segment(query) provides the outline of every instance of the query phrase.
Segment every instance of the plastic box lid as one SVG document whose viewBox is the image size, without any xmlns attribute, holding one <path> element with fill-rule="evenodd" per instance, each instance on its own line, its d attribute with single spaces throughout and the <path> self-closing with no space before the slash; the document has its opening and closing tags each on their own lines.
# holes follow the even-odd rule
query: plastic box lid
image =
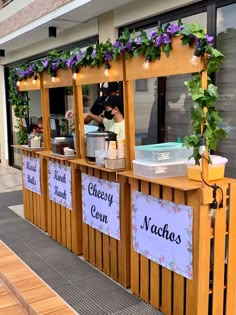
<svg viewBox="0 0 236 315">
<path fill-rule="evenodd" d="M 170 150 L 174 150 L 183 148 L 183 147 L 182 143 L 172 142 L 165 142 L 167 143 L 152 144 L 148 145 L 136 146 L 135 147 L 136 150 L 149 151 L 157 151 Z"/>
</svg>

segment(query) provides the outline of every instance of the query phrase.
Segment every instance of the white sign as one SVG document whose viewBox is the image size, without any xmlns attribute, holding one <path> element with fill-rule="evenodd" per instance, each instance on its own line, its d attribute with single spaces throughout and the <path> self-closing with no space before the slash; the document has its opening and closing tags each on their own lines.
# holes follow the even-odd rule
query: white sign
<svg viewBox="0 0 236 315">
<path fill-rule="evenodd" d="M 49 195 L 49 199 L 69 209 L 72 209 L 72 203 L 71 182 L 71 168 L 68 166 L 62 165 L 58 163 L 55 163 L 50 161 L 49 163 L 48 170 L 48 175 Z"/>
<path fill-rule="evenodd" d="M 119 201 L 120 195 L 119 193 L 120 189 L 120 185 L 117 183 L 104 180 L 85 174 L 82 174 L 82 197 L 83 219 L 84 222 L 89 225 L 105 234 L 106 234 L 120 241 L 120 205 Z"/>
<path fill-rule="evenodd" d="M 187 278 L 192 279 L 192 219 L 193 211 L 192 207 L 178 204 L 150 196 L 137 191 L 132 191 L 132 213 L 133 247 L 135 251 L 155 262 Z"/>
<path fill-rule="evenodd" d="M 27 156 L 23 156 L 23 171 L 22 169 L 23 175 L 23 179 L 24 187 L 31 191 L 32 191 L 40 195 L 41 194 L 40 181 L 40 160 L 38 159 Z"/>
</svg>

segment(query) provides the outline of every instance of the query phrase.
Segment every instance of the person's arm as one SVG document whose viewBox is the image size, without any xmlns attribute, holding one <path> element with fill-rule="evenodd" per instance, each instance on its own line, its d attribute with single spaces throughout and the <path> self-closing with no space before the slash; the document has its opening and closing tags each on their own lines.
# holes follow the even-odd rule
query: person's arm
<svg viewBox="0 0 236 315">
<path fill-rule="evenodd" d="M 86 118 L 89 117 L 90 117 L 91 120 L 95 120 L 98 124 L 102 124 L 104 119 L 104 117 L 92 114 L 90 111 L 89 113 L 88 113 Z"/>
</svg>

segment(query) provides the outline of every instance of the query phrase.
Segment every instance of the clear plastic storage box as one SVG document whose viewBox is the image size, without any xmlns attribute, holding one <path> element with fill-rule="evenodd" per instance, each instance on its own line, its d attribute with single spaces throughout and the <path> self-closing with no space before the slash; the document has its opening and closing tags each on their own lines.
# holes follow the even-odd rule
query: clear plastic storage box
<svg viewBox="0 0 236 315">
<path fill-rule="evenodd" d="M 138 161 L 158 163 L 162 163 L 164 164 L 168 163 L 183 162 L 191 156 L 193 152 L 192 148 L 188 149 L 182 146 L 182 143 L 168 142 L 164 143 L 148 145 L 136 146 L 135 149 L 135 160 Z"/>
<path fill-rule="evenodd" d="M 187 174 L 187 168 L 185 163 L 183 162 L 170 163 L 162 164 L 164 163 L 143 162 L 134 160 L 133 163 L 133 170 L 134 174 L 140 176 L 153 179 L 158 178 L 164 178 L 182 176 L 186 176 Z"/>
</svg>

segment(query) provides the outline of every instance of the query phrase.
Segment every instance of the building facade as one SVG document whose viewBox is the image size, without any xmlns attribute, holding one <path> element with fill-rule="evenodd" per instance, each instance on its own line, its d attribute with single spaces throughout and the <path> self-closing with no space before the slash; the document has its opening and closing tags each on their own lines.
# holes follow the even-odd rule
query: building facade
<svg viewBox="0 0 236 315">
<path fill-rule="evenodd" d="M 150 31 L 163 24 L 176 21 L 180 18 L 187 23 L 196 21 L 205 27 L 208 33 L 215 37 L 214 45 L 225 55 L 225 62 L 213 79 L 218 87 L 220 96 L 217 102 L 217 107 L 223 119 L 222 126 L 228 133 L 228 140 L 220 142 L 215 153 L 228 158 L 226 175 L 236 178 L 236 145 L 235 84 L 236 78 L 234 74 L 236 62 L 235 52 L 236 24 L 234 17 L 236 13 L 236 0 L 213 0 L 193 1 L 181 0 L 177 1 L 135 0 L 98 0 L 58 0 L 52 1 L 42 0 L 8 1 L 0 1 L 0 56 L 0 84 L 1 88 L 0 101 L 0 122 L 3 130 L 0 135 L 1 153 L 2 164 L 18 164 L 14 160 L 15 154 L 10 145 L 14 142 L 14 119 L 7 100 L 7 75 L 10 68 L 47 55 L 53 49 L 62 50 L 77 47 L 85 47 L 89 43 L 97 41 L 103 42 L 110 38 L 113 42 L 126 26 L 130 31 L 143 29 Z M 164 78 L 155 78 L 147 80 L 136 80 L 135 85 L 135 118 L 136 144 L 154 143 L 166 141 L 174 141 L 178 138 L 183 139 L 185 135 L 191 133 L 190 109 L 192 102 L 184 85 L 187 76 L 175 76 Z M 31 106 L 36 116 L 40 116 L 40 96 L 36 94 L 30 94 Z M 49 27 L 56 27 L 56 37 L 49 37 Z M 93 99 L 94 89 L 90 88 L 90 95 Z"/>
</svg>

